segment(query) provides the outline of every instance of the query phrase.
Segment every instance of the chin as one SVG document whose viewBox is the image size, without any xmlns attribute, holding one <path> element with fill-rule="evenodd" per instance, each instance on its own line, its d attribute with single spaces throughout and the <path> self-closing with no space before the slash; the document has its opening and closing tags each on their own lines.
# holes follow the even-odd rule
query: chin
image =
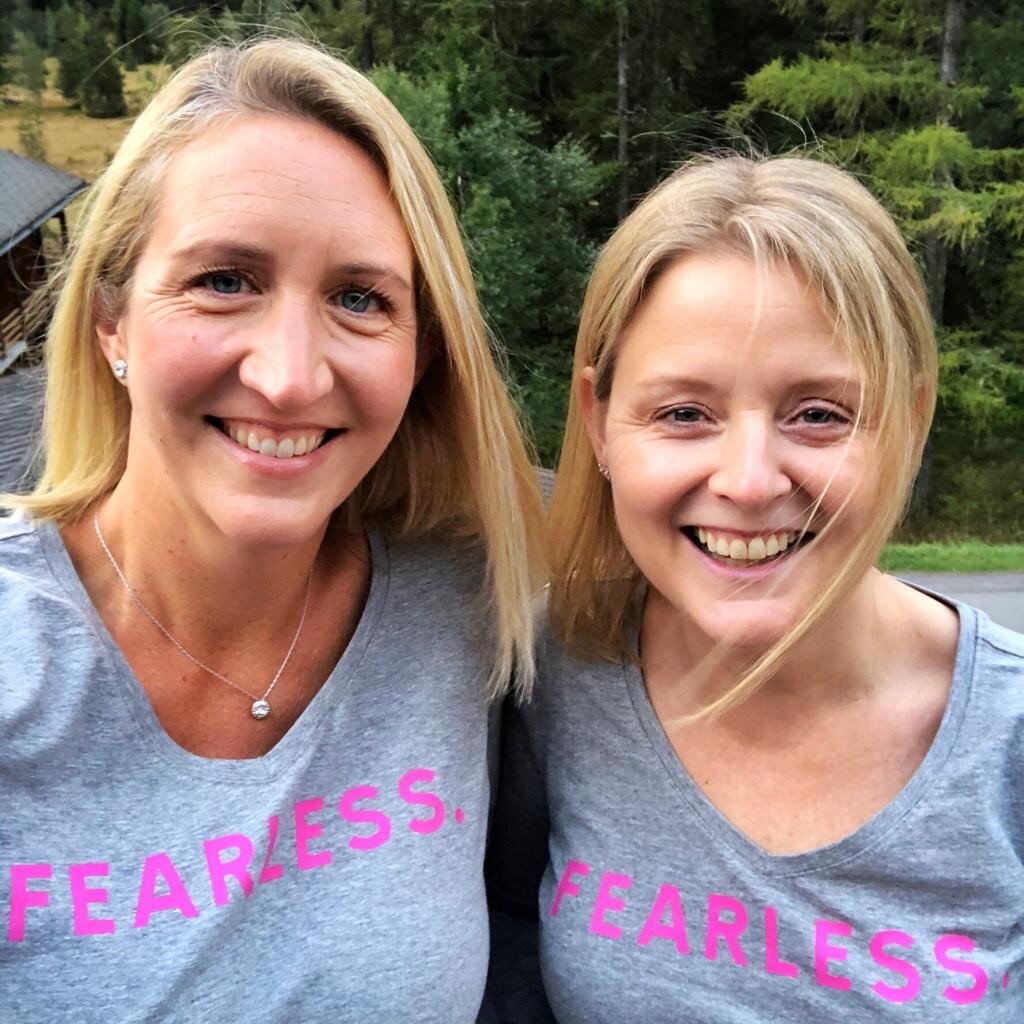
<svg viewBox="0 0 1024 1024">
<path fill-rule="evenodd" d="M 283 548 L 299 547 L 311 541 L 320 539 L 334 512 L 333 508 L 312 507 L 306 502 L 269 501 L 265 500 L 238 501 L 229 508 L 222 507 L 210 512 L 210 516 L 220 533 L 228 540 L 246 547 Z"/>
<path fill-rule="evenodd" d="M 704 609 L 691 616 L 699 629 L 714 642 L 723 643 L 735 648 L 749 652 L 752 657 L 758 657 L 789 634 L 799 622 L 806 609 L 774 601 L 749 602 L 746 608 L 741 601 L 724 602 L 719 608 Z"/>
</svg>

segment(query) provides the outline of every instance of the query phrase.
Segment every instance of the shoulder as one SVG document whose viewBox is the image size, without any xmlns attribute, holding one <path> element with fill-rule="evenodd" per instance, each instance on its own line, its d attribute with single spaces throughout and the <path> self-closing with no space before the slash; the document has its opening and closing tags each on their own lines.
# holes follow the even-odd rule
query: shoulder
<svg viewBox="0 0 1024 1024">
<path fill-rule="evenodd" d="M 387 561 L 390 586 L 398 590 L 398 597 L 415 600 L 427 597 L 434 602 L 443 597 L 475 601 L 485 596 L 487 577 L 487 560 L 483 545 L 475 539 L 441 534 L 428 534 L 410 539 L 383 537 L 375 547 Z"/>
<path fill-rule="evenodd" d="M 40 596 L 55 590 L 55 583 L 44 548 L 41 535 L 52 527 L 36 524 L 20 513 L 0 519 L 0 620 L 5 620 L 4 610 L 6 605 L 30 595 Z"/>
<path fill-rule="evenodd" d="M 976 624 L 974 678 L 1000 688 L 1005 687 L 1019 696 L 1024 708 L 1024 635 L 993 622 L 985 613 L 969 606 L 963 606 L 960 614 L 972 615 Z"/>
</svg>

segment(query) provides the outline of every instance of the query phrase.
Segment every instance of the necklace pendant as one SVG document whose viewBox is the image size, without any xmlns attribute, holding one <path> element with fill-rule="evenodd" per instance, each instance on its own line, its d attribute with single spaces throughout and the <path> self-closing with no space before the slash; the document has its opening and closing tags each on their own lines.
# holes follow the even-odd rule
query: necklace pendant
<svg viewBox="0 0 1024 1024">
<path fill-rule="evenodd" d="M 262 720 L 268 717 L 271 711 L 270 704 L 264 699 L 258 699 L 251 706 L 251 714 L 254 719 Z"/>
</svg>

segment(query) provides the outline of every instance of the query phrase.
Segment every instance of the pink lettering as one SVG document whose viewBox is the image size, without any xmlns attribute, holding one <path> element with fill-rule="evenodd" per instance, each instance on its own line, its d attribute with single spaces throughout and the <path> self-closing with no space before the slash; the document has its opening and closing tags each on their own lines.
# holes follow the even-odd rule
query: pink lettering
<svg viewBox="0 0 1024 1024">
<path fill-rule="evenodd" d="M 559 882 L 548 914 L 553 917 L 558 915 L 563 898 L 568 895 L 574 897 L 579 895 L 579 886 L 572 880 L 572 876 L 576 875 L 582 878 L 588 876 L 590 872 L 589 864 L 570 859 Z"/>
<path fill-rule="evenodd" d="M 193 918 L 200 914 L 190 897 L 182 880 L 168 854 L 161 852 L 147 857 L 144 863 L 141 877 L 134 923 L 134 928 L 142 928 L 148 926 L 154 913 L 170 910 L 178 910 L 185 918 Z M 161 879 L 169 890 L 161 895 L 156 895 L 156 885 Z"/>
<path fill-rule="evenodd" d="M 68 869 L 73 911 L 74 935 L 87 935 L 110 934 L 115 932 L 115 920 L 108 918 L 94 918 L 89 915 L 89 904 L 108 902 L 108 891 L 104 888 L 87 887 L 87 878 L 109 875 L 110 865 L 106 862 L 91 862 L 70 865 Z"/>
<path fill-rule="evenodd" d="M 893 1003 L 902 1003 L 911 1001 L 919 994 L 921 986 L 920 975 L 914 966 L 906 960 L 894 956 L 886 951 L 885 946 L 895 945 L 908 949 L 914 945 L 914 939 L 908 934 L 899 930 L 884 930 L 875 934 L 870 943 L 870 953 L 878 965 L 901 976 L 906 981 L 902 987 L 894 987 L 880 980 L 871 986 L 873 991 L 882 998 Z"/>
<path fill-rule="evenodd" d="M 268 818 L 268 835 L 267 850 L 258 880 L 261 885 L 280 878 L 283 873 L 283 867 L 280 863 L 272 864 L 271 860 L 277 841 L 279 829 L 279 818 L 276 814 Z"/>
<path fill-rule="evenodd" d="M 606 922 L 605 917 L 606 912 L 619 912 L 625 907 L 625 900 L 613 893 L 614 889 L 626 890 L 632 886 L 634 880 L 628 875 L 605 872 L 601 877 L 590 923 L 589 930 L 592 934 L 614 939 L 621 938 L 621 927 Z"/>
<path fill-rule="evenodd" d="M 705 957 L 710 960 L 717 960 L 719 940 L 723 938 L 735 964 L 739 966 L 747 966 L 747 959 L 740 945 L 739 938 L 747 926 L 747 914 L 745 906 L 737 899 L 721 894 L 711 893 L 708 898 L 708 920 L 705 947 Z M 723 919 L 723 912 L 733 915 L 731 920 Z"/>
<path fill-rule="evenodd" d="M 940 966 L 951 972 L 968 975 L 974 979 L 974 983 L 969 989 L 963 989 L 950 985 L 943 990 L 943 996 L 948 1000 L 958 1005 L 969 1005 L 982 999 L 987 991 L 988 979 L 986 972 L 976 963 L 955 959 L 949 956 L 950 951 L 974 952 L 975 942 L 967 936 L 951 934 L 940 937 L 936 942 L 934 948 L 934 955 Z"/>
<path fill-rule="evenodd" d="M 833 975 L 828 972 L 828 962 L 833 961 L 846 961 L 849 951 L 844 947 L 833 945 L 828 940 L 833 936 L 849 937 L 852 932 L 851 926 L 845 922 L 817 919 L 815 923 L 814 956 L 815 975 L 818 986 L 841 990 L 849 990 L 851 986 L 850 978 Z"/>
<path fill-rule="evenodd" d="M 8 926 L 8 942 L 23 942 L 25 932 L 26 912 L 29 907 L 44 907 L 49 905 L 50 899 L 48 892 L 28 889 L 28 881 L 35 879 L 48 879 L 52 877 L 52 865 L 45 863 L 36 864 L 15 864 L 10 866 L 10 900 Z"/>
<path fill-rule="evenodd" d="M 214 900 L 218 907 L 227 904 L 230 898 L 228 892 L 226 880 L 228 876 L 233 877 L 247 898 L 253 892 L 253 881 L 249 871 L 253 856 L 254 850 L 251 840 L 243 834 L 233 834 L 204 841 L 204 852 Z M 232 848 L 236 855 L 222 860 L 221 853 Z"/>
<path fill-rule="evenodd" d="M 296 844 L 296 860 L 300 870 L 310 870 L 330 864 L 333 858 L 330 850 L 310 851 L 308 847 L 309 842 L 319 837 L 323 831 L 323 825 L 307 822 L 307 815 L 323 810 L 323 801 L 320 797 L 298 802 L 294 805 L 294 813 Z"/>
<path fill-rule="evenodd" d="M 778 918 L 776 908 L 767 905 L 764 912 L 765 934 L 765 968 L 767 973 L 793 978 L 797 977 L 799 973 L 798 967 L 795 963 L 787 961 L 781 959 L 779 953 Z"/>
<path fill-rule="evenodd" d="M 413 790 L 412 786 L 425 782 L 433 782 L 436 776 L 431 769 L 422 768 L 409 770 L 399 779 L 398 790 L 400 797 L 407 803 L 414 806 L 425 806 L 433 809 L 433 813 L 430 817 L 422 819 L 414 818 L 409 823 L 409 829 L 420 834 L 430 834 L 441 828 L 445 819 L 445 809 L 442 801 L 433 793 Z"/>
<path fill-rule="evenodd" d="M 345 820 L 354 824 L 371 824 L 376 826 L 376 830 L 370 834 L 352 836 L 348 841 L 348 846 L 355 850 L 371 850 L 383 844 L 390 838 L 391 826 L 388 816 L 382 811 L 370 808 L 363 809 L 353 806 L 362 800 L 375 800 L 378 795 L 377 787 L 366 785 L 353 787 L 345 791 L 339 800 L 339 814 Z"/>
<path fill-rule="evenodd" d="M 678 889 L 671 884 L 663 884 L 658 891 L 649 914 L 637 938 L 637 945 L 646 946 L 655 938 L 666 939 L 675 943 L 678 953 L 685 955 L 690 952 L 683 910 Z M 663 920 L 667 913 L 668 921 Z"/>
</svg>

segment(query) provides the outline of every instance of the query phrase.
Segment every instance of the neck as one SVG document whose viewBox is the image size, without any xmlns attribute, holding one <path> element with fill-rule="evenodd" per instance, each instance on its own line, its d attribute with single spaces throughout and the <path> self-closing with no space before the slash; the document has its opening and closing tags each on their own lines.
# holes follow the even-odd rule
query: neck
<svg viewBox="0 0 1024 1024">
<path fill-rule="evenodd" d="M 898 643 L 901 622 L 899 584 L 873 569 L 814 628 L 791 648 L 779 669 L 742 707 L 757 715 L 767 705 L 776 713 L 795 704 L 802 708 L 850 703 L 871 694 L 885 674 L 878 671 L 879 664 L 890 657 Z M 728 692 L 768 650 L 762 647 L 736 646 L 727 648 L 686 621 L 664 601 L 655 597 L 646 601 L 643 623 L 645 673 L 660 679 L 677 679 L 673 704 L 681 715 L 694 713 Z M 680 671 L 681 666 L 695 666 L 690 672 Z"/>
<path fill-rule="evenodd" d="M 296 546 L 244 545 L 186 517 L 161 513 L 150 504 L 132 501 L 129 493 L 119 485 L 106 501 L 93 509 L 105 542 L 126 579 L 155 618 L 173 633 L 179 631 L 201 645 L 223 645 L 229 635 L 243 642 L 247 636 L 273 634 L 294 621 L 326 534 L 326 526 L 308 541 Z M 95 549 L 89 559 L 99 577 L 109 573 L 106 591 L 122 587 L 96 538 L 92 513 L 81 525 L 86 528 L 79 536 L 80 546 Z M 132 601 L 126 590 L 120 600 L 126 607 Z"/>
</svg>

